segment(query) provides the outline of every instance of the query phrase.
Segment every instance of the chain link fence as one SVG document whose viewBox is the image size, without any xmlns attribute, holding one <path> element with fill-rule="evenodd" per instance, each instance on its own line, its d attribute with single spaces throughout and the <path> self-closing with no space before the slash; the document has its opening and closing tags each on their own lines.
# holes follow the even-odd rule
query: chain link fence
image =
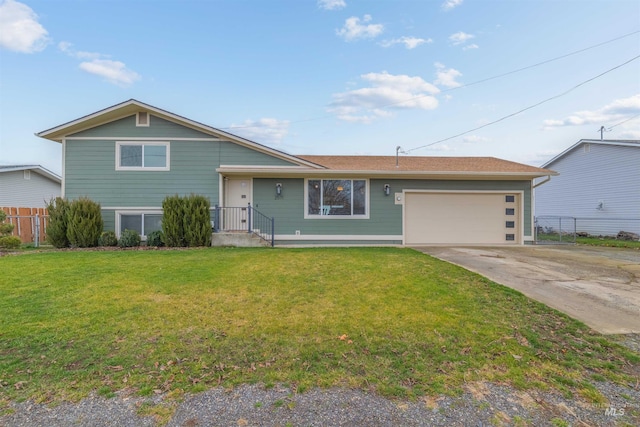
<svg viewBox="0 0 640 427">
<path fill-rule="evenodd" d="M 535 239 L 538 244 L 570 244 L 575 243 L 577 237 L 594 237 L 615 239 L 630 238 L 637 240 L 640 235 L 640 218 L 585 218 L 562 216 L 539 216 L 535 218 Z"/>
</svg>

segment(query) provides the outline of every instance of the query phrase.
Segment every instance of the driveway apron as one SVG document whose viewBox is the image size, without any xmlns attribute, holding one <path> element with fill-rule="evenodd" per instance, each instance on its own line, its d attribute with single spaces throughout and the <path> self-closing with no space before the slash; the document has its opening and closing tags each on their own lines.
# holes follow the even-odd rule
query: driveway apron
<svg viewBox="0 0 640 427">
<path fill-rule="evenodd" d="M 640 333 L 640 251 L 632 249 L 572 246 L 559 246 L 463 247 L 415 247 L 415 249 L 482 275 L 493 281 L 520 291 L 529 297 L 576 318 L 600 333 L 611 334 Z"/>
</svg>

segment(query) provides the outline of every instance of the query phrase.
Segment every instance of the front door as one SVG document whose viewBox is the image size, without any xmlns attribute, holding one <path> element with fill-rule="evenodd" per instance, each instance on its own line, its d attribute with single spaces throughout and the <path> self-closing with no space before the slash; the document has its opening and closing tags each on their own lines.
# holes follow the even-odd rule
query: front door
<svg viewBox="0 0 640 427">
<path fill-rule="evenodd" d="M 225 213 L 222 226 L 223 230 L 228 231 L 248 231 L 248 204 L 251 203 L 252 185 L 252 180 L 249 178 L 230 178 L 225 181 Z"/>
</svg>

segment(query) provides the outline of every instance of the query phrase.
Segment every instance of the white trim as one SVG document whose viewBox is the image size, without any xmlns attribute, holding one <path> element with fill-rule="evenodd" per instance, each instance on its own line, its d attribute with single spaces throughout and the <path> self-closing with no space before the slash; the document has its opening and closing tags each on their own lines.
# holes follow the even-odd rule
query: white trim
<svg viewBox="0 0 640 427">
<path fill-rule="evenodd" d="M 522 190 L 436 190 L 414 189 L 403 189 L 403 201 L 406 200 L 406 193 L 445 194 L 488 194 L 511 195 L 515 194 L 518 195 L 518 205 L 516 211 L 516 216 L 518 216 L 519 228 L 518 233 L 516 236 L 515 243 L 506 243 L 504 244 L 519 245 L 524 244 L 524 191 Z M 406 226 L 405 222 L 406 214 L 406 205 L 404 202 L 402 205 L 402 244 L 406 245 Z M 533 221 L 533 212 L 531 216 Z"/>
<path fill-rule="evenodd" d="M 173 141 L 195 141 L 216 142 L 223 141 L 218 138 L 203 138 L 171 137 L 170 140 Z M 107 137 L 68 137 L 64 139 L 69 140 L 96 140 L 100 141 L 107 140 L 116 140 L 122 137 L 121 136 L 115 137 L 105 136 Z M 157 141 L 159 137 L 127 137 L 127 141 Z"/>
<path fill-rule="evenodd" d="M 372 241 L 379 240 L 388 241 L 395 240 L 402 241 L 404 236 L 398 235 L 309 235 L 301 234 L 299 235 L 275 235 L 274 237 L 276 241 L 281 240 L 296 240 L 300 241 L 311 240 L 324 240 L 328 241 L 347 240 L 351 240 Z"/>
<path fill-rule="evenodd" d="M 326 180 L 350 180 L 352 183 L 352 193 L 353 191 L 353 181 L 365 181 L 365 214 L 341 215 L 320 215 L 322 214 L 314 215 L 308 213 L 308 182 L 309 178 L 305 178 L 303 183 L 304 187 L 303 191 L 304 203 L 304 212 L 303 219 L 326 220 L 337 220 L 341 219 L 354 220 L 361 220 L 370 219 L 370 180 L 366 178 L 337 178 L 339 177 L 325 178 L 319 177 L 312 179 L 321 181 Z M 352 194 L 352 202 L 353 200 L 353 192 Z"/>
<path fill-rule="evenodd" d="M 158 210 L 162 212 L 162 207 L 154 207 L 156 206 L 150 207 L 147 206 L 143 207 L 139 207 L 117 206 L 103 206 L 102 205 L 101 210 L 114 210 L 130 211 L 134 212 L 139 211 L 143 211 L 145 212 L 151 210 Z"/>
<path fill-rule="evenodd" d="M 170 171 L 170 141 L 150 141 L 146 142 L 140 141 L 126 141 L 116 141 L 115 146 L 115 170 L 120 171 Z M 166 166 L 162 167 L 131 166 L 120 166 L 121 155 L 120 150 L 121 146 L 126 146 L 128 145 L 138 146 L 139 145 L 143 147 L 142 162 L 144 162 L 144 146 L 164 146 L 166 149 Z"/>
<path fill-rule="evenodd" d="M 163 215 L 163 209 L 150 209 L 146 210 L 142 209 L 120 209 L 114 211 L 115 217 L 115 232 L 117 237 L 120 238 L 121 232 L 120 233 L 121 223 L 121 215 Z M 141 234 L 141 239 L 146 239 L 146 235 Z"/>
<path fill-rule="evenodd" d="M 148 111 L 140 111 L 136 113 L 136 127 L 148 127 L 150 126 L 150 122 L 151 116 Z M 146 115 L 146 123 L 141 123 L 140 118 L 141 113 Z"/>
<path fill-rule="evenodd" d="M 63 138 L 61 142 L 62 148 L 62 165 L 61 186 L 61 198 L 65 199 L 65 195 L 66 173 L 66 149 L 67 147 L 66 138 Z"/>
</svg>

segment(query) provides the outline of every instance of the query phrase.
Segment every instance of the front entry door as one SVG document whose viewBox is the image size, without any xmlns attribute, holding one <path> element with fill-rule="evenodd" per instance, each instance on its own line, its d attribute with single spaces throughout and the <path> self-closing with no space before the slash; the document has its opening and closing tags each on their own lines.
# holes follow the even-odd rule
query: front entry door
<svg viewBox="0 0 640 427">
<path fill-rule="evenodd" d="M 252 180 L 249 178 L 231 178 L 226 180 L 225 193 L 225 213 L 222 226 L 225 231 L 248 231 L 248 205 L 251 201 L 252 187 L 251 189 Z"/>
</svg>

